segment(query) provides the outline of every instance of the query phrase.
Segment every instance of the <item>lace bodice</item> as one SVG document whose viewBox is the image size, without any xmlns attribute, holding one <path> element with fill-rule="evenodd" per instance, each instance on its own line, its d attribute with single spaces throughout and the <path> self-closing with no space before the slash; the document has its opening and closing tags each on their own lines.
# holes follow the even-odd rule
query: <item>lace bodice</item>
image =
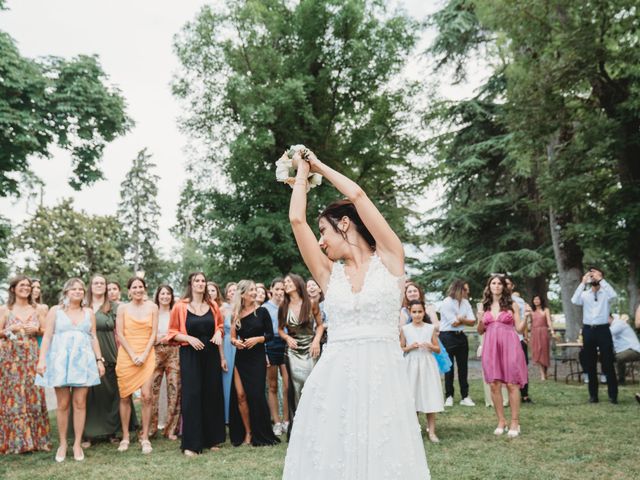
<svg viewBox="0 0 640 480">
<path fill-rule="evenodd" d="M 324 308 L 331 321 L 331 326 L 328 336 L 329 344 L 338 341 L 347 340 L 390 339 L 398 342 L 398 325 L 404 276 L 396 277 L 386 268 L 377 255 L 373 255 L 366 273 L 361 291 L 354 293 L 350 282 L 346 274 L 342 263 L 334 263 L 325 297 Z"/>
</svg>

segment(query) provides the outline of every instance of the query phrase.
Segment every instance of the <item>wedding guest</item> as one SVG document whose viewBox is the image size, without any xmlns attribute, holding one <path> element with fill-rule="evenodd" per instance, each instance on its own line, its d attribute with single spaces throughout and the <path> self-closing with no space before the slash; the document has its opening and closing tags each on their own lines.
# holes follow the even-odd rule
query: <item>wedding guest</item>
<svg viewBox="0 0 640 480">
<path fill-rule="evenodd" d="M 315 365 L 320 354 L 320 342 L 324 329 L 321 313 L 319 307 L 314 308 L 308 296 L 304 279 L 298 275 L 290 273 L 284 279 L 284 298 L 278 309 L 278 334 L 287 344 L 285 360 L 289 377 L 289 398 L 290 422 L 294 421 L 296 408 L 305 383 Z"/>
<path fill-rule="evenodd" d="M 232 304 L 237 286 L 236 282 L 228 282 L 225 286 L 225 301 L 222 306 L 221 311 L 224 321 L 224 330 L 223 345 L 224 353 L 227 364 L 227 370 L 223 370 L 222 375 L 224 399 L 225 417 L 225 423 L 229 424 L 229 411 L 231 388 L 234 372 L 235 353 L 236 349 L 231 342 Z"/>
<path fill-rule="evenodd" d="M 158 287 L 153 300 L 158 307 L 158 327 L 155 346 L 156 362 L 152 382 L 152 391 L 153 397 L 150 433 L 152 437 L 160 428 L 164 427 L 163 435 L 170 440 L 176 440 L 181 410 L 181 394 L 180 371 L 179 346 L 169 342 L 166 338 L 169 332 L 170 314 L 175 302 L 173 289 L 170 285 L 164 284 Z M 160 415 L 161 410 L 165 415 Z"/>
<path fill-rule="evenodd" d="M 97 274 L 91 278 L 85 300 L 86 305 L 94 312 L 96 328 L 96 336 L 104 362 L 105 372 L 101 379 L 101 383 L 89 388 L 86 401 L 87 409 L 83 436 L 86 440 L 82 445 L 84 449 L 90 447 L 92 442 L 101 439 L 113 439 L 121 434 L 121 427 L 119 407 L 120 403 L 116 372 L 117 347 L 115 341 L 115 329 L 117 304 L 106 298 L 107 282 L 105 276 Z M 137 420 L 133 410 L 129 426 L 132 430 L 137 428 Z"/>
<path fill-rule="evenodd" d="M 181 449 L 186 457 L 196 456 L 206 449 L 217 451 L 226 438 L 224 415 L 224 400 L 222 380 L 222 372 L 228 368 L 222 343 L 224 328 L 222 315 L 216 303 L 211 300 L 206 286 L 207 282 L 203 272 L 194 272 L 189 275 L 184 296 L 175 304 L 172 310 L 167 340 L 172 340 L 180 343 L 180 370 L 182 390 L 182 414 L 183 420 Z"/>
<path fill-rule="evenodd" d="M 31 279 L 32 285 L 32 299 L 36 306 L 36 308 L 40 313 L 43 319 L 46 318 L 46 315 L 49 309 L 48 305 L 44 304 L 42 298 L 41 280 L 33 278 Z M 42 332 L 37 335 L 37 339 L 38 347 L 41 347 L 43 329 Z"/>
<path fill-rule="evenodd" d="M 444 400 L 437 361 L 432 353 L 440 353 L 437 333 L 426 312 L 425 305 L 419 300 L 411 300 L 408 305 L 411 316 L 412 322 L 402 327 L 400 334 L 400 341 L 402 349 L 405 353 L 405 364 L 412 389 L 416 412 L 426 414 L 427 419 L 428 437 L 431 442 L 438 444 L 439 440 L 435 431 L 435 413 L 444 411 Z"/>
<path fill-rule="evenodd" d="M 273 434 L 269 409 L 265 394 L 266 380 L 266 360 L 264 344 L 273 338 L 272 324 L 268 311 L 263 307 L 256 307 L 256 284 L 250 280 L 240 280 L 233 302 L 232 343 L 236 348 L 234 375 L 234 381 L 232 385 L 229 424 L 229 430 L 231 441 L 234 446 L 251 444 L 255 446 L 272 445 L 281 441 Z"/>
<path fill-rule="evenodd" d="M 57 422 L 60 444 L 55 456 L 56 462 L 62 462 L 66 459 L 67 445 L 67 434 L 70 403 L 73 402 L 73 423 L 74 431 L 73 456 L 76 461 L 84 461 L 84 453 L 81 445 L 86 415 L 86 402 L 88 387 L 100 384 L 100 378 L 105 372 L 104 360 L 96 335 L 96 322 L 94 313 L 90 308 L 82 307 L 86 291 L 84 283 L 79 278 L 72 278 L 65 283 L 62 293 L 61 305 L 51 308 L 47 314 L 45 331 L 36 370 L 38 374 L 35 381 L 36 385 L 55 388 L 57 403 Z"/>
<path fill-rule="evenodd" d="M 128 294 L 131 302 L 119 304 L 117 311 L 116 329 L 120 345 L 118 350 L 116 366 L 116 372 L 120 397 L 120 412 L 122 431 L 122 439 L 118 447 L 118 452 L 123 452 L 128 449 L 130 442 L 131 395 L 141 389 L 142 415 L 142 431 L 140 435 L 141 450 L 144 455 L 153 452 L 149 436 L 153 397 L 152 392 L 153 375 L 156 363 L 154 344 L 157 338 L 158 320 L 158 308 L 156 304 L 146 299 L 146 283 L 142 277 L 131 277 L 127 283 Z"/>
<path fill-rule="evenodd" d="M 636 334 L 626 320 L 628 317 L 625 315 L 615 318 L 611 315 L 609 319 L 610 329 L 614 346 L 615 356 L 618 378 L 618 383 L 623 386 L 626 382 L 626 363 L 631 362 L 640 361 L 640 342 Z"/>
<path fill-rule="evenodd" d="M 289 409 L 288 402 L 289 378 L 285 363 L 285 352 L 286 344 L 282 338 L 278 335 L 278 309 L 284 298 L 284 286 L 282 278 L 278 277 L 271 282 L 270 291 L 270 299 L 262 305 L 269 313 L 272 323 L 274 333 L 273 338 L 265 343 L 265 347 L 267 358 L 267 371 L 268 401 L 273 423 L 273 431 L 276 436 L 288 431 L 289 423 Z M 282 417 L 280 416 L 279 407 L 278 382 L 278 372 L 280 372 L 282 384 Z"/>
<path fill-rule="evenodd" d="M 504 274 L 505 281 L 508 291 L 511 296 L 513 301 L 517 304 L 519 309 L 520 319 L 524 321 L 524 327 L 522 331 L 517 333 L 523 350 L 527 367 L 527 381 L 521 389 L 521 400 L 525 403 L 533 403 L 533 402 L 529 394 L 528 369 L 529 359 L 528 353 L 529 335 L 529 330 L 528 326 L 531 313 L 531 308 L 526 303 L 519 293 L 515 289 L 515 284 L 510 276 Z"/>
<path fill-rule="evenodd" d="M 223 309 L 222 308 L 224 302 L 224 298 L 222 294 L 219 286 L 216 282 L 208 281 L 207 284 L 207 290 L 209 294 L 211 301 L 216 303 L 219 309 Z"/>
<path fill-rule="evenodd" d="M 442 302 L 439 310 L 440 316 L 440 332 L 439 337 L 447 352 L 452 363 L 451 369 L 445 375 L 445 407 L 453 407 L 455 365 L 457 365 L 461 398 L 460 405 L 472 407 L 476 403 L 469 397 L 468 368 L 469 345 L 467 337 L 464 331 L 464 326 L 473 326 L 475 322 L 473 311 L 468 300 L 469 290 L 468 283 L 462 280 L 455 280 L 449 287 L 448 295 Z"/>
<path fill-rule="evenodd" d="M 266 288 L 264 284 L 260 283 L 256 283 L 256 306 L 261 306 L 268 300 L 268 296 Z"/>
<path fill-rule="evenodd" d="M 314 310 L 314 312 L 317 307 L 320 311 L 324 328 L 324 332 L 320 341 L 321 347 L 321 354 L 328 337 L 327 331 L 328 327 L 328 319 L 324 307 L 324 294 L 314 278 L 309 278 L 306 285 L 308 294 Z"/>
<path fill-rule="evenodd" d="M 519 415 L 520 405 L 520 393 L 519 388 L 523 387 L 527 380 L 527 370 L 523 352 L 517 333 L 524 331 L 524 322 L 520 317 L 518 305 L 511 298 L 505 279 L 503 275 L 492 275 L 488 280 L 483 295 L 482 308 L 478 313 L 482 320 L 478 322 L 478 333 L 485 336 L 482 353 L 482 368 L 485 381 L 491 385 L 491 392 L 493 404 L 498 420 L 498 425 L 494 431 L 494 435 L 502 435 L 507 428 L 505 416 L 501 388 L 506 383 L 509 394 L 509 402 L 511 410 L 511 420 L 507 435 L 511 438 L 517 437 L 520 433 Z"/>
<path fill-rule="evenodd" d="M 10 280 L 7 304 L 0 307 L 0 454 L 15 454 L 41 450 L 50 451 L 50 428 L 45 399 L 44 389 L 35 384 L 36 367 L 38 360 L 38 347 L 36 338 L 45 328 L 45 312 L 33 300 L 33 283 L 27 276 L 19 275 Z"/>
<path fill-rule="evenodd" d="M 119 283 L 115 281 L 110 281 L 107 286 L 107 296 L 109 301 L 117 303 L 121 303 L 121 287 Z"/>
<path fill-rule="evenodd" d="M 549 348 L 550 336 L 554 336 L 554 331 L 549 308 L 547 307 L 545 299 L 540 295 L 534 295 L 531 302 L 533 306 L 531 317 L 531 334 L 532 356 L 532 361 L 540 366 L 541 380 L 546 380 L 548 376 L 547 370 L 550 364 L 550 352 Z"/>
<path fill-rule="evenodd" d="M 599 267 L 591 266 L 583 277 L 571 300 L 573 304 L 583 306 L 583 347 L 582 351 L 585 368 L 588 377 L 589 403 L 598 403 L 598 386 L 597 363 L 599 353 L 603 373 L 606 378 L 609 399 L 611 403 L 617 404 L 618 388 L 614 365 L 615 357 L 612 337 L 608 322 L 611 301 L 617 297 L 616 293 L 605 279 L 603 272 Z"/>
<path fill-rule="evenodd" d="M 411 281 L 408 281 L 405 283 L 403 300 L 400 315 L 400 327 L 404 326 L 412 321 L 410 317 L 409 308 L 409 302 L 416 300 L 420 301 L 424 303 L 425 301 L 424 293 L 421 287 L 417 284 Z"/>
</svg>

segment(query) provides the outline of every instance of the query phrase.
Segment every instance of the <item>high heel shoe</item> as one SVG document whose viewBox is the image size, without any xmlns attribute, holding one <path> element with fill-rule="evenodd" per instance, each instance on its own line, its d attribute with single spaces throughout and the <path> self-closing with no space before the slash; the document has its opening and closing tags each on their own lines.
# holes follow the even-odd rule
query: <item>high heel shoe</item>
<svg viewBox="0 0 640 480">
<path fill-rule="evenodd" d="M 509 429 L 507 433 L 507 436 L 510 438 L 515 438 L 519 436 L 520 432 L 520 426 L 518 425 L 517 429 Z"/>
<path fill-rule="evenodd" d="M 503 434 L 507 431 L 507 426 L 501 427 L 498 426 L 494 431 L 494 435 L 499 436 Z"/>
</svg>

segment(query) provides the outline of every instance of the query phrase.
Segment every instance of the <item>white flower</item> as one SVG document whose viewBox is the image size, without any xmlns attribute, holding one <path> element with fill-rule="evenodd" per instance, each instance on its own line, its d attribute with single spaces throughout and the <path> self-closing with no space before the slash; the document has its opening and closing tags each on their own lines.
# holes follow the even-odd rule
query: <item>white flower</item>
<svg viewBox="0 0 640 480">
<path fill-rule="evenodd" d="M 301 157 L 306 160 L 305 153 L 307 149 L 304 145 L 292 145 L 276 162 L 276 180 L 288 184 L 293 188 L 295 180 L 295 173 L 293 165 L 293 157 L 297 151 L 301 151 Z M 308 177 L 307 192 L 312 188 L 319 186 L 322 182 L 322 175 L 315 173 L 310 173 Z"/>
</svg>

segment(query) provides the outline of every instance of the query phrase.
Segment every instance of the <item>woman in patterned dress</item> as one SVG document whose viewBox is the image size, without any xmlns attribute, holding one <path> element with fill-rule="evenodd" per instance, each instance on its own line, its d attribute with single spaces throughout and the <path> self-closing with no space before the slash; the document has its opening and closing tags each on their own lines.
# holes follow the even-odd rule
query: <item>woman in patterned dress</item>
<svg viewBox="0 0 640 480">
<path fill-rule="evenodd" d="M 49 451 L 50 446 L 49 433 L 50 429 L 45 400 L 44 389 L 35 385 L 34 381 L 38 354 L 37 336 L 44 330 L 44 313 L 32 300 L 32 282 L 25 276 L 20 275 L 11 280 L 9 290 L 9 298 L 6 306 L 0 307 L 0 454 L 21 453 L 40 450 Z"/>
</svg>

